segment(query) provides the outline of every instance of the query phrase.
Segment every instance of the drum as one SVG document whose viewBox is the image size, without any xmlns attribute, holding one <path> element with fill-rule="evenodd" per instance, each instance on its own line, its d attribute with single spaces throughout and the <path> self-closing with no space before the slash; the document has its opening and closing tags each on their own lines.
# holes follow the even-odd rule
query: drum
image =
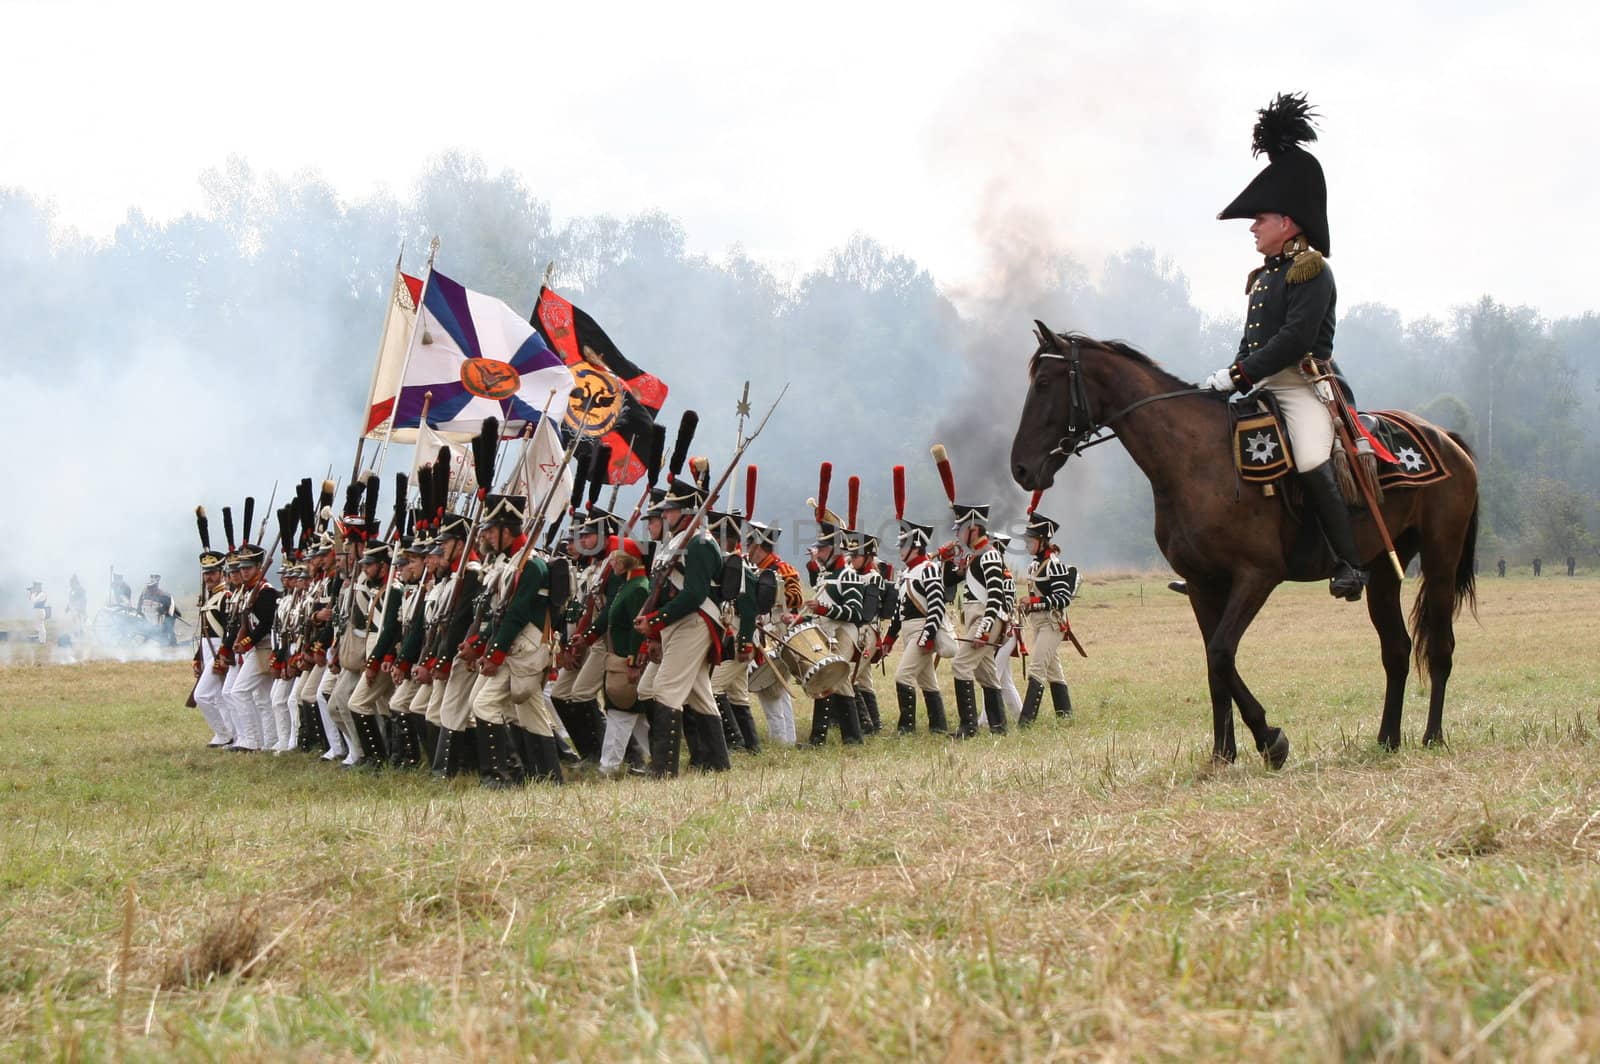
<svg viewBox="0 0 1600 1064">
<path fill-rule="evenodd" d="M 817 699 L 847 683 L 852 671 L 851 663 L 835 651 L 832 642 L 814 621 L 792 629 L 785 637 L 779 647 L 778 654 L 784 666 L 797 680 L 807 695 Z"/>
<path fill-rule="evenodd" d="M 763 655 L 762 661 L 752 662 L 747 682 L 750 692 L 757 693 L 771 689 L 789 681 L 790 677 L 782 662 L 776 653 Z"/>
</svg>

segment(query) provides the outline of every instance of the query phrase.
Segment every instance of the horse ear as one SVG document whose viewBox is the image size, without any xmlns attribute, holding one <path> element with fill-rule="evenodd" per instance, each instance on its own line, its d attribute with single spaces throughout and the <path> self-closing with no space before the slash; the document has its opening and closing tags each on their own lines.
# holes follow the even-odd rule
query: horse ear
<svg viewBox="0 0 1600 1064">
<path fill-rule="evenodd" d="M 1055 350 L 1057 346 L 1057 336 L 1050 328 L 1041 321 L 1035 320 L 1036 331 L 1042 350 Z"/>
</svg>

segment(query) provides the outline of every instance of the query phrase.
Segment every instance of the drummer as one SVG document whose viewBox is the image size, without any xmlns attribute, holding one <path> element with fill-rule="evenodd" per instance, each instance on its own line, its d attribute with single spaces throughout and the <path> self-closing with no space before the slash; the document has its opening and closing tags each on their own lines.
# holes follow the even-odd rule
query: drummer
<svg viewBox="0 0 1600 1064">
<path fill-rule="evenodd" d="M 766 660 L 753 662 L 748 687 L 760 701 L 767 722 L 768 742 L 783 746 L 794 746 L 796 738 L 792 698 L 786 675 L 777 653 L 777 641 L 782 639 L 805 606 L 803 589 L 798 572 L 778 555 L 776 549 L 782 530 L 748 519 L 743 524 L 749 562 L 758 573 L 758 602 L 765 603 L 759 584 L 770 579 L 775 581 L 771 609 L 757 616 L 757 639 L 767 636 L 760 655 Z"/>
<path fill-rule="evenodd" d="M 853 661 L 863 608 L 863 589 L 860 575 L 848 562 L 845 547 L 845 532 L 836 522 L 819 521 L 818 537 L 812 549 L 811 575 L 816 591 L 805 612 L 815 616 L 818 627 L 831 642 L 835 652 Z M 809 743 L 813 746 L 824 745 L 831 722 L 838 724 L 843 744 L 852 745 L 861 744 L 863 729 L 856 705 L 854 684 L 847 669 L 835 686 L 814 694 L 813 718 Z"/>
</svg>

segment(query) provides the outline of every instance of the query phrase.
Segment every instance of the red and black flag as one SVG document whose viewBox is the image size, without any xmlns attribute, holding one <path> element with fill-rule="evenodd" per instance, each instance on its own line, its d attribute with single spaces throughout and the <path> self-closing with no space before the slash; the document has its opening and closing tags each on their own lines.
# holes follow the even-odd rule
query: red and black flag
<svg viewBox="0 0 1600 1064">
<path fill-rule="evenodd" d="M 567 429 L 578 431 L 611 449 L 607 483 L 633 484 L 645 474 L 644 452 L 648 450 L 652 427 L 669 391 L 666 384 L 625 357 L 592 316 L 542 284 L 530 322 L 573 372 L 575 387 L 565 420 Z"/>
</svg>

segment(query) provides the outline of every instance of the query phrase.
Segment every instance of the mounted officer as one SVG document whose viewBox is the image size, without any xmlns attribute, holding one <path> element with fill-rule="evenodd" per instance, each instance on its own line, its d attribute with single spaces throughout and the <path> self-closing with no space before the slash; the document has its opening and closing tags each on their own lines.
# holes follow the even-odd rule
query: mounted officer
<svg viewBox="0 0 1600 1064">
<path fill-rule="evenodd" d="M 1332 359 L 1337 287 L 1325 260 L 1330 253 L 1326 182 L 1318 160 L 1299 145 L 1315 140 L 1314 113 L 1301 95 L 1280 94 L 1259 115 L 1253 134 L 1253 154 L 1268 153 L 1269 165 L 1218 215 L 1219 219 L 1253 219 L 1250 231 L 1265 262 L 1249 275 L 1247 319 L 1235 362 L 1208 377 L 1204 385 L 1220 392 L 1266 389 L 1277 399 L 1309 507 L 1317 516 L 1338 561 L 1329 592 L 1348 601 L 1359 601 L 1368 575 L 1361 567 L 1348 512 L 1330 463 L 1335 434 L 1326 401 L 1334 398 L 1327 384 L 1315 384 L 1310 359 L 1325 363 Z"/>
</svg>

